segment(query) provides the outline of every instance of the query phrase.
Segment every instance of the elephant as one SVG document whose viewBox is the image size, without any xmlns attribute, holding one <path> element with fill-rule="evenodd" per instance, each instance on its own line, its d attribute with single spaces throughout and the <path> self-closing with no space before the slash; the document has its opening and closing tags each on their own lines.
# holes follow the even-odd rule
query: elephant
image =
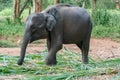
<svg viewBox="0 0 120 80">
<path fill-rule="evenodd" d="M 19 59 L 17 63 L 18 65 L 22 65 L 24 60 L 26 49 L 28 44 L 31 43 L 36 40 L 43 39 L 47 39 L 46 43 L 47 45 L 48 51 L 48 55 L 45 61 L 46 63 L 46 65 L 55 65 L 57 64 L 56 53 L 63 48 L 63 44 L 76 44 L 81 51 L 82 57 L 82 61 L 85 65 L 86 64 L 89 62 L 88 56 L 89 48 L 90 39 L 91 37 L 92 27 L 92 22 L 89 13 L 85 10 L 87 9 L 81 8 L 83 7 L 74 6 L 70 4 L 66 4 L 60 3 L 62 4 L 57 4 L 49 7 L 42 11 L 38 13 L 34 13 L 30 14 L 26 20 L 25 25 L 25 30 L 23 38 L 23 42 L 22 43 L 20 55 Z"/>
</svg>

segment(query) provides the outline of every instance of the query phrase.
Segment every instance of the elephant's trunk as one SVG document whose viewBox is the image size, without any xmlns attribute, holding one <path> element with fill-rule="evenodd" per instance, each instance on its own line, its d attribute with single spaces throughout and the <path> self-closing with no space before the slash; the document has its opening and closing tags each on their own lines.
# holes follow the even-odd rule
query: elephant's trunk
<svg viewBox="0 0 120 80">
<path fill-rule="evenodd" d="M 30 39 L 30 34 L 27 32 L 25 32 L 23 39 L 22 45 L 21 48 L 20 57 L 17 63 L 18 65 L 22 65 L 22 64 L 24 60 L 26 49 Z"/>
</svg>

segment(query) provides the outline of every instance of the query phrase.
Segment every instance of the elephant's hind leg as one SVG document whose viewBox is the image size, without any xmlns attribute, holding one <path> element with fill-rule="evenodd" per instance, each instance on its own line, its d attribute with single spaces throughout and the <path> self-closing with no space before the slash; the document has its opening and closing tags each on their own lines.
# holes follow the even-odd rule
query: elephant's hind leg
<svg viewBox="0 0 120 80">
<path fill-rule="evenodd" d="M 83 41 L 80 43 L 76 45 L 81 49 L 82 55 L 82 62 L 86 64 L 88 63 L 88 57 L 89 45 L 89 40 L 84 40 L 86 41 Z"/>
</svg>

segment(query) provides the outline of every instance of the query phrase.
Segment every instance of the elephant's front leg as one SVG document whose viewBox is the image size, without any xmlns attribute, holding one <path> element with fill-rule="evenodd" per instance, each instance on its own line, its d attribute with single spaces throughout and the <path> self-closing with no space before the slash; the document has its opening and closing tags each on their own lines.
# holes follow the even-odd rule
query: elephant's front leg
<svg viewBox="0 0 120 80">
<path fill-rule="evenodd" d="M 50 41 L 51 41 L 48 37 L 47 42 L 48 53 L 50 50 L 51 46 Z"/>
<path fill-rule="evenodd" d="M 51 46 L 49 52 L 48 50 L 48 55 L 46 59 L 46 64 L 49 65 L 56 65 L 57 63 L 56 57 L 56 53 L 62 48 L 62 42 L 58 40 L 55 40 L 51 42 Z"/>
</svg>

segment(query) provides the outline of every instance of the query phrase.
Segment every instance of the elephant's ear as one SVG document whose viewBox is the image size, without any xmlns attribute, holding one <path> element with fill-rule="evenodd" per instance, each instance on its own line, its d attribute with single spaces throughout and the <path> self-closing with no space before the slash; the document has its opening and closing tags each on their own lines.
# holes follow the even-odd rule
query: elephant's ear
<svg viewBox="0 0 120 80">
<path fill-rule="evenodd" d="M 46 26 L 48 30 L 48 31 L 52 31 L 56 24 L 56 20 L 54 16 L 50 15 L 49 14 L 46 18 L 46 23 L 47 21 Z"/>
<path fill-rule="evenodd" d="M 52 7 L 53 8 L 50 8 L 47 12 L 48 16 L 47 14 L 47 28 L 49 31 L 53 31 L 52 30 L 55 26 L 57 22 L 58 17 L 58 13 L 57 9 Z"/>
<path fill-rule="evenodd" d="M 46 12 L 54 16 L 55 17 L 57 17 L 58 10 L 55 8 L 51 8 Z"/>
</svg>

